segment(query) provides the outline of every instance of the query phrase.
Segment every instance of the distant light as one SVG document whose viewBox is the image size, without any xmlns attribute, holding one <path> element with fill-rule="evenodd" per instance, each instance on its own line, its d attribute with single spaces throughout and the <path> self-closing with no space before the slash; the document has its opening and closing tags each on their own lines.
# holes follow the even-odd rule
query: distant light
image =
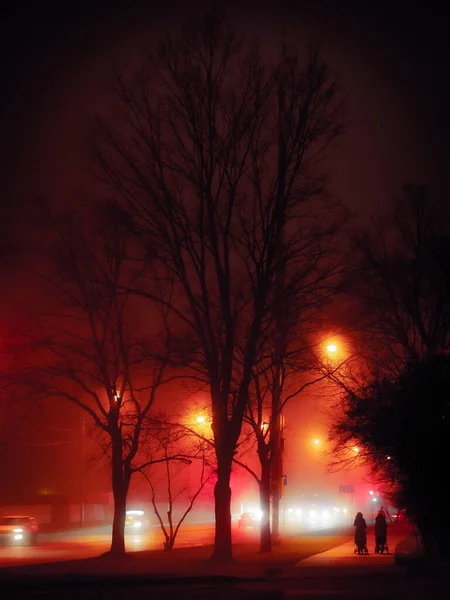
<svg viewBox="0 0 450 600">
<path fill-rule="evenodd" d="M 336 512 L 340 512 L 340 508 L 336 507 L 334 507 L 334 511 Z"/>
<path fill-rule="evenodd" d="M 345 508 L 344 507 L 343 511 L 346 515 L 348 512 L 349 511 Z"/>
<path fill-rule="evenodd" d="M 320 444 L 320 440 L 319 439 L 315 439 L 314 442 L 315 445 L 319 445 Z"/>
<path fill-rule="evenodd" d="M 335 344 L 328 344 L 326 348 L 328 352 L 329 353 L 333 354 L 337 352 L 337 345 Z"/>
<path fill-rule="evenodd" d="M 144 511 L 142 510 L 127 510 L 126 513 L 126 515 L 133 516 L 133 515 L 138 516 L 142 516 L 144 515 Z"/>
<path fill-rule="evenodd" d="M 372 498 L 372 502 L 377 502 L 377 498 Z"/>
<path fill-rule="evenodd" d="M 14 540 L 17 540 L 18 541 L 23 539 L 23 535 L 21 534 L 15 534 L 14 536 Z"/>
<path fill-rule="evenodd" d="M 369 491 L 370 496 L 371 495 L 374 495 L 374 492 L 373 491 Z"/>
<path fill-rule="evenodd" d="M 353 452 L 357 453 L 359 452 L 359 448 L 356 446 L 353 447 Z"/>
<path fill-rule="evenodd" d="M 205 422 L 205 417 L 202 415 L 200 415 L 196 417 L 196 422 L 199 424 L 201 424 Z"/>
<path fill-rule="evenodd" d="M 391 456 L 387 456 L 387 460 L 391 460 Z"/>
</svg>

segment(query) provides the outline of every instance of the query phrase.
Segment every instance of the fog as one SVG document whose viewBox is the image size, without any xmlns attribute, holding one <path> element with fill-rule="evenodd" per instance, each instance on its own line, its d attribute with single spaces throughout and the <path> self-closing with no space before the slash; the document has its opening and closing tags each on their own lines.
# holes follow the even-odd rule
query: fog
<svg viewBox="0 0 450 600">
<path fill-rule="evenodd" d="M 55 47 L 40 84 L 32 86 L 33 107 L 17 117 L 20 150 L 8 181 L 10 226 L 6 235 L 11 239 L 2 255 L 2 271 L 9 284 L 2 288 L 0 302 L 10 326 L 24 318 L 19 309 L 35 294 L 26 279 L 15 277 L 14 252 L 30 234 L 26 217 L 19 212 L 29 198 L 41 194 L 58 205 L 71 206 L 97 197 L 104 191 L 92 175 L 84 144 L 95 112 L 114 114 L 110 98 L 111 66 L 116 60 L 123 70 L 135 67 L 144 44 L 153 49 L 161 34 L 169 29 L 170 8 L 154 16 L 150 29 L 142 27 L 142 13 L 90 31 L 87 37 L 63 48 Z M 288 39 L 293 42 L 306 33 L 318 41 L 347 98 L 348 131 L 329 160 L 332 193 L 364 221 L 380 206 L 387 203 L 406 180 L 417 179 L 439 184 L 439 166 L 424 143 L 426 123 L 416 118 L 422 109 L 423 98 L 416 94 L 412 102 L 405 102 L 415 83 L 395 61 L 388 64 L 380 41 L 368 36 L 364 44 L 351 25 L 335 27 L 318 15 L 308 14 L 302 22 L 280 16 L 235 13 L 233 19 L 240 30 L 260 38 L 262 50 L 276 62 L 282 25 L 286 25 Z M 81 518 L 91 522 L 109 522 L 111 515 L 110 475 L 102 456 L 101 444 L 90 421 L 64 402 L 40 402 L 23 420 L 24 408 L 13 406 L 2 409 L 1 433 L 5 450 L 0 454 L 2 477 L 1 511 L 32 505 L 43 521 L 51 519 L 49 506 L 69 505 L 61 520 L 75 522 Z M 305 526 L 300 516 L 311 519 L 311 511 L 328 512 L 334 524 L 343 524 L 344 507 L 350 516 L 357 510 L 372 514 L 374 485 L 363 465 L 348 472 L 329 472 L 331 444 L 327 438 L 335 395 L 323 385 L 317 385 L 292 400 L 285 409 L 283 470 L 287 480 L 283 490 L 283 526 Z M 243 511 L 258 511 L 258 487 L 251 475 L 236 466 L 233 476 L 232 512 L 235 519 Z M 199 465 L 191 465 L 176 477 L 180 493 L 175 510 L 180 515 L 199 477 Z M 150 485 L 137 474 L 132 482 L 128 506 L 152 513 Z M 212 486 L 207 484 L 188 519 L 192 522 L 210 522 L 213 518 Z M 160 404 L 165 410 L 185 411 L 195 401 L 183 388 L 167 392 Z M 156 501 L 163 514 L 168 499 L 163 467 L 156 468 Z M 244 459 L 258 473 L 257 457 L 253 454 Z M 353 486 L 353 493 L 339 492 L 341 486 Z M 183 11 L 177 11 L 177 23 L 185 17 Z M 326 519 L 313 526 L 324 527 Z"/>
</svg>

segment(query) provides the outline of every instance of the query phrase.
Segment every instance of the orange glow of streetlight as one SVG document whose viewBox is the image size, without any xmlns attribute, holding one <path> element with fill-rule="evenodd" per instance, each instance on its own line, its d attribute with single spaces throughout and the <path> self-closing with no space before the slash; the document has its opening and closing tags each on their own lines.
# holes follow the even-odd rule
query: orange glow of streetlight
<svg viewBox="0 0 450 600">
<path fill-rule="evenodd" d="M 326 345 L 326 349 L 329 354 L 335 354 L 337 351 L 337 345 L 333 343 Z"/>
<path fill-rule="evenodd" d="M 204 416 L 202 415 L 200 415 L 196 417 L 196 423 L 199 424 L 204 424 L 206 420 Z"/>
<path fill-rule="evenodd" d="M 359 453 L 359 448 L 356 446 L 353 447 L 353 452 L 355 453 Z"/>
<path fill-rule="evenodd" d="M 320 445 L 320 440 L 316 438 L 316 440 L 315 438 L 313 442 L 316 446 Z"/>
</svg>

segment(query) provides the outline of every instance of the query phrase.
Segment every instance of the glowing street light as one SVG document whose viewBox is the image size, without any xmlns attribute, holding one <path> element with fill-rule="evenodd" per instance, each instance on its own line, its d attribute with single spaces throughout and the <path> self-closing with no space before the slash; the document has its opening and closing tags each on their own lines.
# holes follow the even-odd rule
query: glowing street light
<svg viewBox="0 0 450 600">
<path fill-rule="evenodd" d="M 357 454 L 358 452 L 359 454 L 359 448 L 356 446 L 353 447 L 353 452 Z"/>
<path fill-rule="evenodd" d="M 314 445 L 318 446 L 320 444 L 320 440 L 316 438 L 316 440 L 315 438 L 313 442 L 314 444 Z"/>
<path fill-rule="evenodd" d="M 333 343 L 327 345 L 326 349 L 329 354 L 335 354 L 337 351 L 337 345 Z"/>
<path fill-rule="evenodd" d="M 196 418 L 196 423 L 199 424 L 204 424 L 206 420 L 204 415 L 198 415 Z"/>
<path fill-rule="evenodd" d="M 369 490 L 369 495 L 373 496 L 374 494 L 375 493 L 371 490 L 370 492 Z"/>
</svg>

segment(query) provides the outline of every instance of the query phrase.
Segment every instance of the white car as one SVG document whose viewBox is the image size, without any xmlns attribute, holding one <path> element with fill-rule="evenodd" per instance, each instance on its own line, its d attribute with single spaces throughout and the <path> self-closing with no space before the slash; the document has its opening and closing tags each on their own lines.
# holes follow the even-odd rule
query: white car
<svg viewBox="0 0 450 600">
<path fill-rule="evenodd" d="M 37 544 L 37 539 L 39 528 L 37 521 L 33 517 L 27 516 L 4 516 L 0 518 L 0 543 L 11 545 L 26 545 L 33 546 Z"/>
<path fill-rule="evenodd" d="M 125 527 L 125 531 L 127 534 L 130 533 L 137 534 L 147 530 L 149 527 L 149 520 L 147 519 L 143 510 L 127 510 L 126 513 Z"/>
</svg>

